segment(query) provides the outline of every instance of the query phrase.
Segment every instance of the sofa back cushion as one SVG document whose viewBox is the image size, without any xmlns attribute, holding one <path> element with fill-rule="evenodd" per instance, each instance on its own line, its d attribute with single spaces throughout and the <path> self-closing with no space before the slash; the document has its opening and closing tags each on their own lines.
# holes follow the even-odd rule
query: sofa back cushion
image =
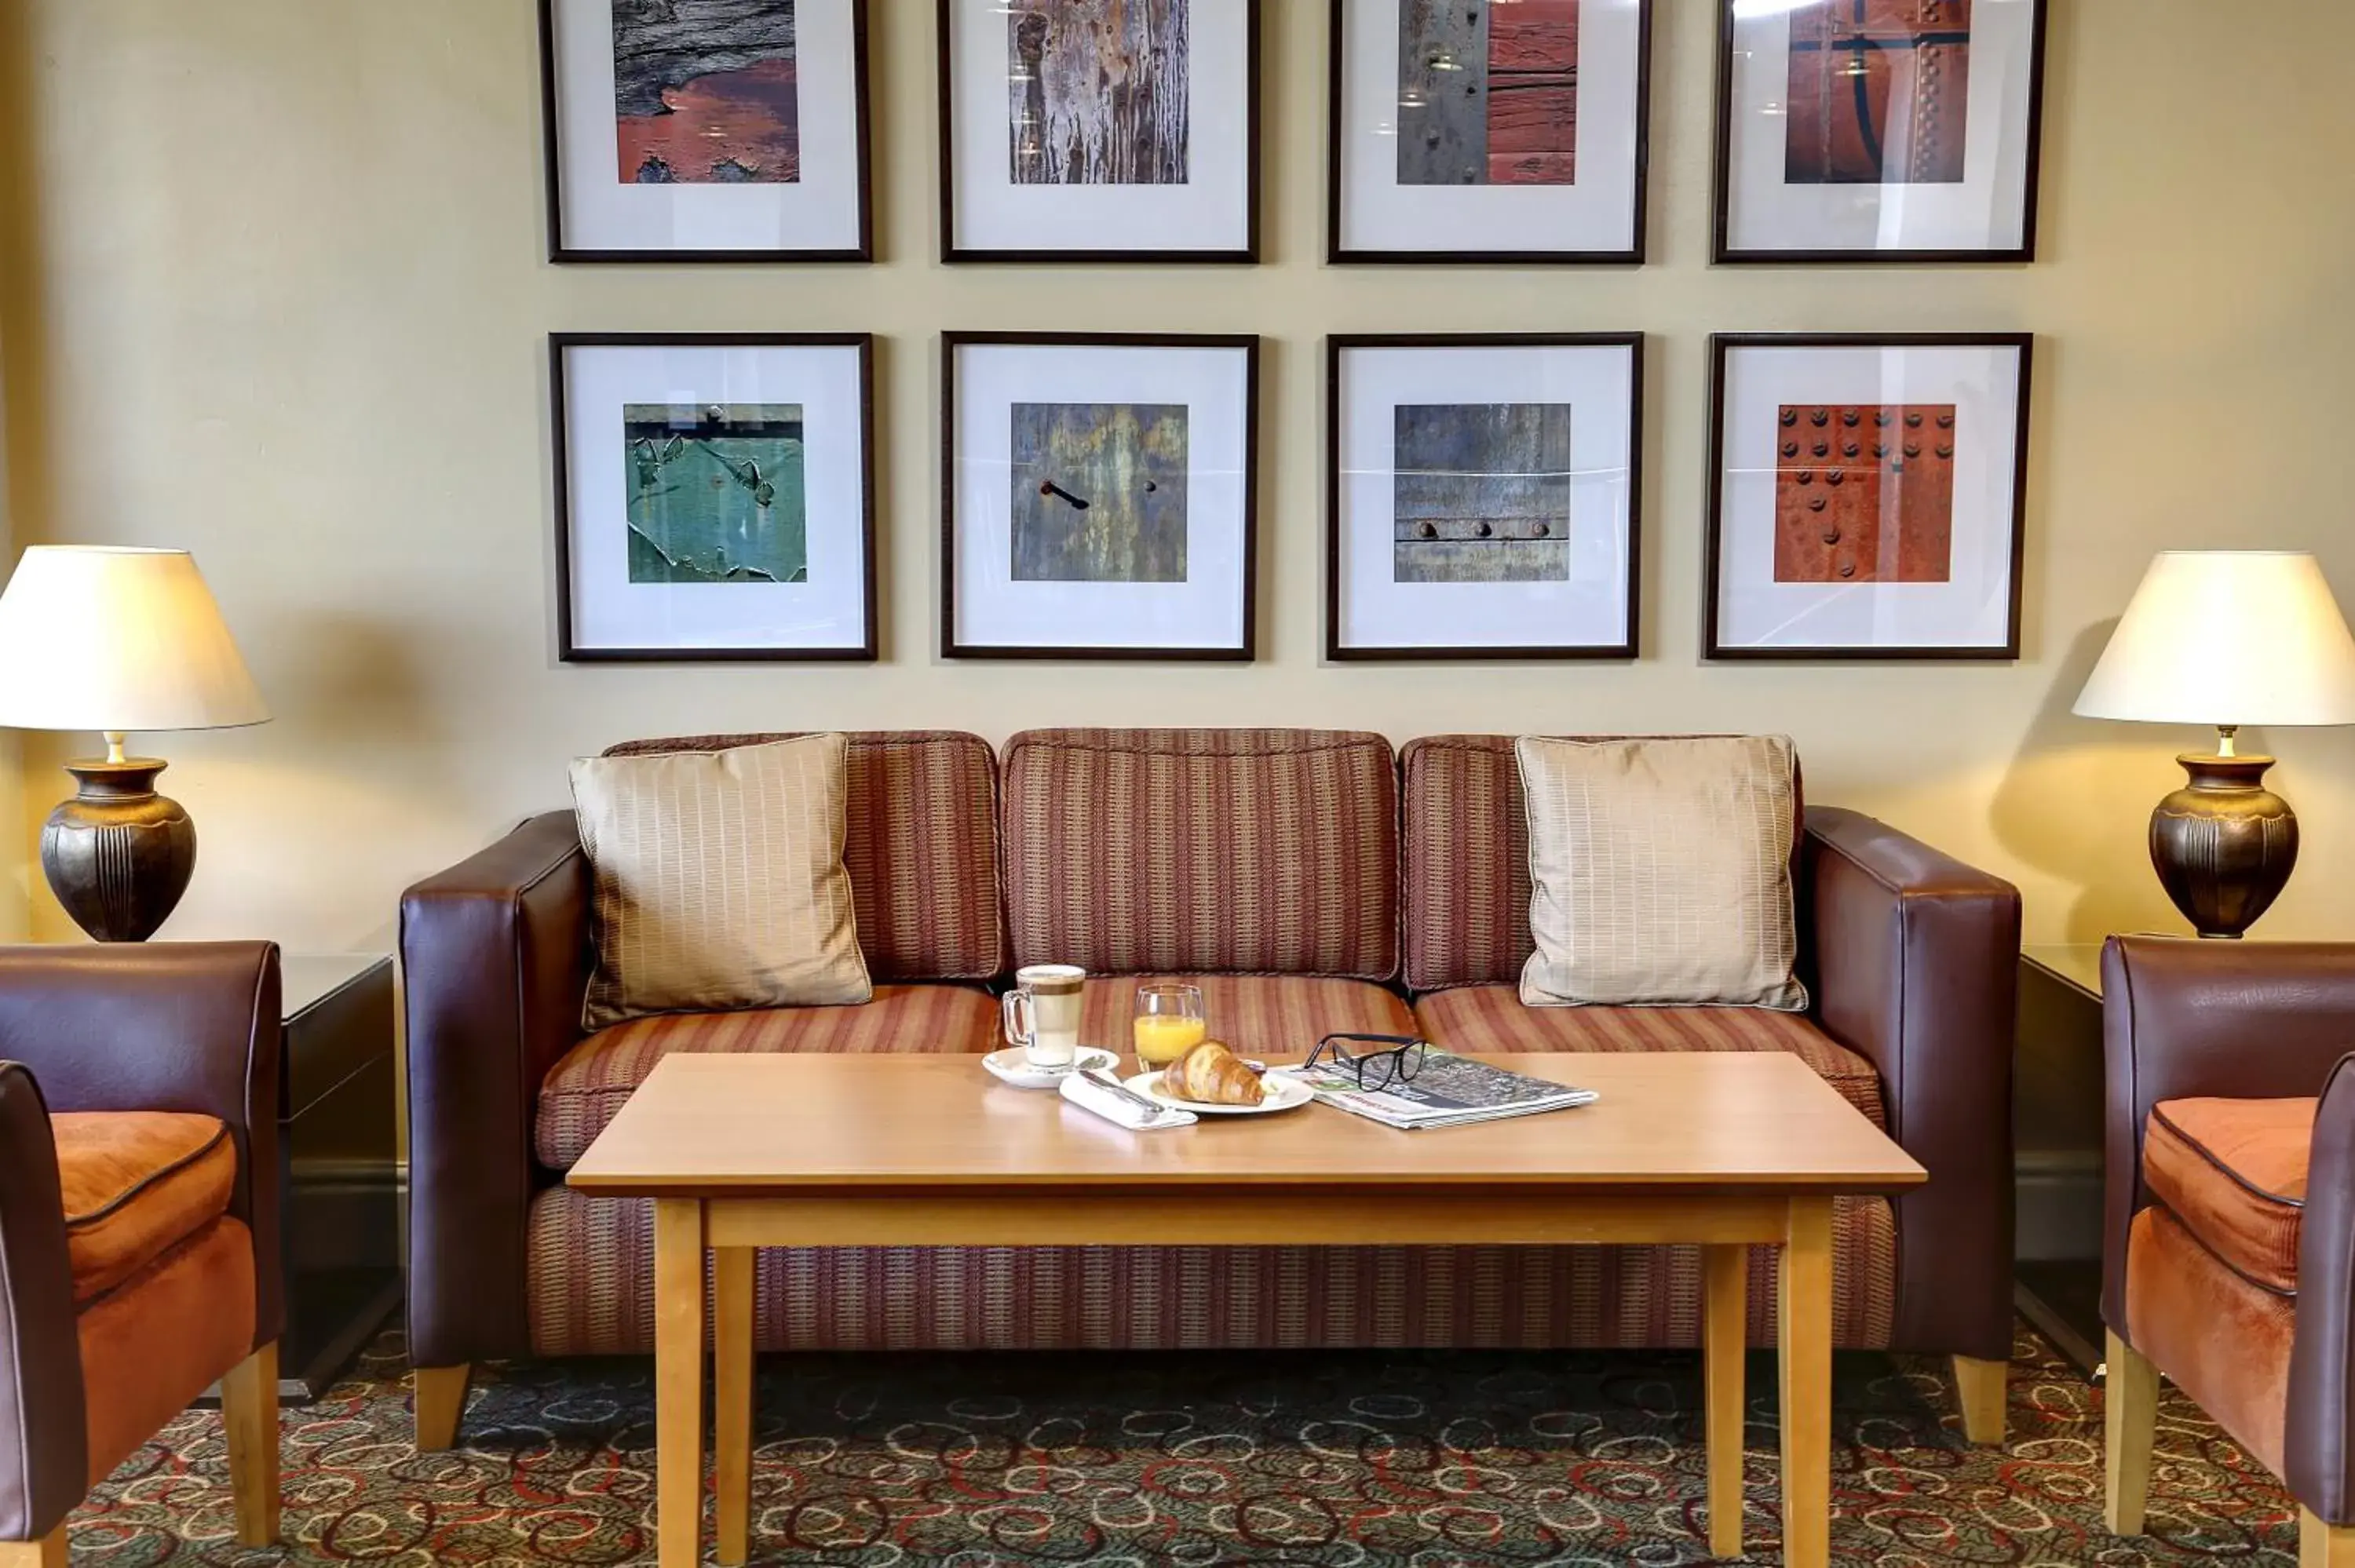
<svg viewBox="0 0 2355 1568">
<path fill-rule="evenodd" d="M 1386 981 L 1397 972 L 1397 797 L 1394 755 L 1381 736 L 1355 732 L 1234 729 L 1062 729 L 1023 732 L 1004 749 L 1006 877 L 1016 962 L 1073 962 L 1097 973 L 1197 972 L 1315 974 Z"/>
<path fill-rule="evenodd" d="M 1463 985 L 1517 983 L 1534 947 L 1529 922 L 1531 891 L 1527 821 L 1513 736 L 1444 735 L 1410 740 L 1401 753 L 1403 786 L 1403 963 L 1406 986 L 1418 993 Z M 1803 823 L 1802 781 L 1794 761 L 1795 820 Z M 1801 870 L 1796 853 L 1804 825 L 1795 827 L 1795 885 Z"/>
<path fill-rule="evenodd" d="M 988 743 L 969 733 L 934 731 L 851 732 L 847 735 L 845 863 L 851 880 L 859 946 L 874 980 L 988 980 L 1006 969 L 1006 939 L 997 877 L 996 766 Z M 610 748 L 608 756 L 718 750 L 790 737 L 780 733 L 675 737 L 633 741 Z"/>
</svg>

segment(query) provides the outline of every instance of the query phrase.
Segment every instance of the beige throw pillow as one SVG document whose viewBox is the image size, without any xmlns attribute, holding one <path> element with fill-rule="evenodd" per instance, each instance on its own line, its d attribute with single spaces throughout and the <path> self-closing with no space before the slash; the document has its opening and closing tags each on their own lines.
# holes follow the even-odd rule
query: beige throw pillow
<svg viewBox="0 0 2355 1568">
<path fill-rule="evenodd" d="M 1790 863 L 1796 795 L 1792 743 L 1777 736 L 1660 737 L 1583 741 L 1523 736 L 1515 745 L 1527 805 L 1532 893 L 1530 921 L 1536 949 L 1524 967 L 1519 995 L 1527 1005 L 1711 1004 L 1800 1011 L 1806 992 L 1795 977 L 1796 934 Z"/>
<path fill-rule="evenodd" d="M 592 868 L 595 968 L 587 995 L 584 1022 L 592 1031 L 636 1015 L 663 1012 L 864 1003 L 872 988 L 858 941 L 850 881 L 844 864 L 847 740 L 841 734 L 824 734 L 720 751 L 580 758 L 570 771 L 580 836 Z"/>
</svg>

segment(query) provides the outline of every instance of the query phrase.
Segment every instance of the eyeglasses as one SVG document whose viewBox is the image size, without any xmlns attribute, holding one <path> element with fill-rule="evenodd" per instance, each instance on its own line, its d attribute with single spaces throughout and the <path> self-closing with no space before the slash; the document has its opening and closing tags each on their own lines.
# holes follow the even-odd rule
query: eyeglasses
<svg viewBox="0 0 2355 1568">
<path fill-rule="evenodd" d="M 1427 1042 L 1418 1037 L 1372 1033 L 1337 1033 L 1325 1035 L 1304 1061 L 1303 1071 L 1324 1065 L 1352 1073 L 1361 1091 L 1379 1092 L 1393 1085 L 1411 1082 L 1422 1069 L 1428 1049 Z M 1352 1052 L 1345 1043 L 1369 1043 L 1388 1048 L 1375 1051 Z"/>
</svg>

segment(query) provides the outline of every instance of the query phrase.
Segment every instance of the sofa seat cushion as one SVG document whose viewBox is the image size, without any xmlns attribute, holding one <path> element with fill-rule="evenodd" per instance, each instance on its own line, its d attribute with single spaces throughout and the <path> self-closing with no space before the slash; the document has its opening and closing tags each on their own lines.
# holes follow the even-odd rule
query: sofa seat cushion
<svg viewBox="0 0 2355 1568">
<path fill-rule="evenodd" d="M 1796 1054 L 1869 1118 L 1885 1129 L 1886 1120 L 1878 1073 L 1869 1060 L 1835 1042 L 1805 1014 L 1732 1007 L 1635 1007 L 1530 1008 L 1521 1003 L 1516 987 L 1498 985 L 1445 990 L 1420 999 L 1413 1011 L 1427 1039 L 1441 1048 L 1463 1054 L 1531 1052 L 1787 1052 Z"/>
<path fill-rule="evenodd" d="M 635 1019 L 587 1037 L 559 1060 L 543 1081 L 535 1120 L 535 1153 L 543 1166 L 564 1171 L 577 1160 L 663 1057 L 673 1053 L 984 1054 L 1000 1044 L 998 1004 L 985 990 L 956 985 L 877 985 L 870 1001 L 862 1005 L 669 1014 Z"/>
<path fill-rule="evenodd" d="M 234 1142 L 220 1119 L 202 1115 L 156 1112 L 58 1113 L 51 1118 L 59 1171 L 73 1289 L 77 1304 L 85 1303 L 118 1287 L 160 1255 L 226 1213 L 234 1189 L 238 1157 Z"/>
<path fill-rule="evenodd" d="M 1129 1070 L 1135 991 L 1141 986 L 1167 982 L 1192 984 L 1202 989 L 1209 1037 L 1229 1044 L 1239 1054 L 1272 1061 L 1295 1061 L 1304 1057 L 1324 1034 L 1335 1032 L 1405 1033 L 1413 1032 L 1413 1016 L 1401 998 L 1381 987 L 1359 980 L 1285 975 L 1156 974 L 1090 978 L 1084 985 L 1080 1043 L 1112 1049 L 1124 1058 L 1123 1071 Z"/>
<path fill-rule="evenodd" d="M 2189 1098 L 2159 1102 L 2149 1114 L 2144 1150 L 2144 1179 L 2152 1194 L 2198 1242 L 2236 1274 L 2264 1289 L 2286 1295 L 2296 1291 L 2299 1242 L 2308 1154 L 2318 1102 L 2313 1098 L 2264 1099 Z"/>
</svg>

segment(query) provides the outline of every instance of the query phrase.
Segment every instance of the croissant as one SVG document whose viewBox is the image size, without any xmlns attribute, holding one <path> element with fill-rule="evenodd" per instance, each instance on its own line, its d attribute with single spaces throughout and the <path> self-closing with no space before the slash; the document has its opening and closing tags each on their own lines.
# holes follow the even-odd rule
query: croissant
<svg viewBox="0 0 2355 1568">
<path fill-rule="evenodd" d="M 1221 1042 L 1205 1040 L 1163 1068 L 1161 1088 L 1173 1097 L 1206 1104 L 1257 1106 L 1263 1102 L 1265 1091 L 1260 1076 Z"/>
</svg>

